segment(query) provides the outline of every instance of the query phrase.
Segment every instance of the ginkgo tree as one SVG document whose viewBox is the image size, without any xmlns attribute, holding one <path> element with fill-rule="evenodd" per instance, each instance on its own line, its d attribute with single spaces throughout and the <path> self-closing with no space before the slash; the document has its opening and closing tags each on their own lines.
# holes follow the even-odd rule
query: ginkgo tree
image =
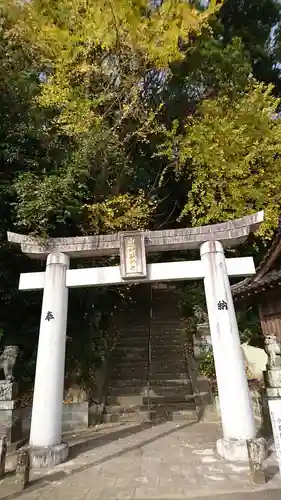
<svg viewBox="0 0 281 500">
<path fill-rule="evenodd" d="M 151 143 L 166 133 L 165 124 L 158 119 L 164 104 L 162 100 L 152 103 L 150 98 L 152 94 L 162 92 L 165 83 L 169 78 L 171 61 L 183 60 L 194 37 L 199 36 L 202 30 L 208 31 L 208 19 L 219 7 L 219 2 L 211 1 L 207 9 L 196 9 L 191 3 L 174 0 L 166 0 L 158 6 L 143 0 L 106 0 L 61 0 L 57 1 L 35 0 L 20 7 L 16 15 L 15 30 L 29 55 L 36 61 L 42 84 L 36 99 L 37 106 L 52 117 L 46 126 L 69 138 L 71 144 L 75 144 L 73 156 L 60 164 L 60 168 L 36 177 L 29 172 L 23 173 L 15 183 L 19 201 L 17 212 L 18 218 L 25 230 L 49 233 L 60 227 L 59 220 L 75 218 L 80 221 L 82 216 L 107 207 L 106 199 L 110 197 L 110 205 L 127 212 L 127 201 L 131 200 L 132 206 L 138 206 L 138 216 L 133 218 L 134 210 L 130 211 L 132 228 L 144 227 L 148 222 L 147 214 L 152 213 L 156 205 L 139 192 L 143 185 L 138 185 L 138 159 L 147 155 L 142 151 Z M 149 170 L 144 183 L 149 183 L 159 169 L 158 163 L 146 160 L 139 168 Z M 139 207 L 144 215 L 143 220 L 139 215 Z M 80 230 L 85 231 L 83 221 Z M 99 230 L 95 224 L 91 230 Z M 129 190 L 130 196 L 123 198 Z"/>
<path fill-rule="evenodd" d="M 272 95 L 273 87 L 252 81 L 244 93 L 236 95 L 234 99 L 224 96 L 204 101 L 198 108 L 197 114 L 186 121 L 184 133 L 171 138 L 174 144 L 176 140 L 179 153 L 175 167 L 175 172 L 179 180 L 188 179 L 189 187 L 185 205 L 180 216 L 182 219 L 187 215 L 191 216 L 193 224 L 206 224 L 240 217 L 265 208 L 265 223 L 262 227 L 260 234 L 270 236 L 277 223 L 281 208 L 281 141 L 281 116 L 276 112 L 280 101 Z"/>
</svg>

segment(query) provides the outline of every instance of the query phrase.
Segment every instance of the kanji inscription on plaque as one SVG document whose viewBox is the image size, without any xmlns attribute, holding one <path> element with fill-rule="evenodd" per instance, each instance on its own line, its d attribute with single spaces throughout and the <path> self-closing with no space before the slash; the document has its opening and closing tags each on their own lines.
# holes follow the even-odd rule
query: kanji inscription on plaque
<svg viewBox="0 0 281 500">
<path fill-rule="evenodd" d="M 123 279 L 142 278 L 147 276 L 146 260 L 144 240 L 144 235 L 139 232 L 130 232 L 126 233 L 120 233 L 120 264 L 121 276 Z"/>
</svg>

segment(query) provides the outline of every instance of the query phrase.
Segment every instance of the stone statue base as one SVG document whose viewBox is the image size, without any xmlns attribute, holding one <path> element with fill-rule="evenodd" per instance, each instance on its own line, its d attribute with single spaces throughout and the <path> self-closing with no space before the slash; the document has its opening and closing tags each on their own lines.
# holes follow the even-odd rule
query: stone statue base
<svg viewBox="0 0 281 500">
<path fill-rule="evenodd" d="M 281 387 L 268 387 L 265 392 L 267 397 L 270 398 L 281 398 Z"/>
<path fill-rule="evenodd" d="M 68 456 L 69 450 L 69 446 L 65 443 L 61 443 L 60 445 L 56 445 L 47 447 L 34 447 L 30 446 L 29 449 L 30 464 L 31 468 L 35 469 L 46 468 L 54 466 L 59 464 L 65 462 Z"/>
<path fill-rule="evenodd" d="M 275 388 L 281 388 L 281 368 L 277 366 L 278 367 L 272 367 L 265 372 L 265 377 L 266 387 Z"/>
<path fill-rule="evenodd" d="M 0 435 L 5 435 L 8 445 L 21 440 L 22 436 L 21 410 L 19 407 L 17 399 L 18 389 L 18 385 L 13 382 L 4 381 L 0 381 Z"/>
</svg>

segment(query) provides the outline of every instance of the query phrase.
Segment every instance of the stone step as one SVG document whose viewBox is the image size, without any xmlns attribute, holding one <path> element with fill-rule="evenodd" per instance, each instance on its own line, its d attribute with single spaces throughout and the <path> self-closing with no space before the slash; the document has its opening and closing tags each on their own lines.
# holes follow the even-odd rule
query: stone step
<svg viewBox="0 0 281 500">
<path fill-rule="evenodd" d="M 118 413 L 123 414 L 135 412 L 138 412 L 142 410 L 142 405 L 135 404 L 127 405 L 122 405 L 118 404 L 120 405 L 107 405 L 106 408 L 106 413 Z"/>
<path fill-rule="evenodd" d="M 133 377 L 126 379 L 127 378 L 117 379 L 113 377 L 109 380 L 109 387 L 112 388 L 116 388 L 129 387 L 140 390 L 142 387 L 147 386 L 148 382 L 148 374 L 144 375 L 146 376 L 137 377 Z"/>
<path fill-rule="evenodd" d="M 183 338 L 183 331 L 182 329 L 177 327 L 178 323 L 177 322 L 177 326 L 173 325 L 170 325 L 166 322 L 165 321 L 162 325 L 156 323 L 154 324 L 152 323 L 150 327 L 150 337 L 153 338 L 164 336 L 168 338 L 170 337 L 174 337 Z"/>
<path fill-rule="evenodd" d="M 180 378 L 172 377 L 174 378 L 168 377 L 165 379 L 164 377 L 152 378 L 152 376 L 149 380 L 149 385 L 152 387 L 158 387 L 162 388 L 167 389 L 167 390 L 181 387 L 183 388 L 191 386 L 191 380 L 188 378 Z"/>
<path fill-rule="evenodd" d="M 121 354 L 126 354 L 132 352 L 136 353 L 137 354 L 147 354 L 149 350 L 148 344 L 141 342 L 143 343 L 134 344 L 132 343 L 130 344 L 126 342 L 122 342 L 124 343 L 117 344 L 114 350 L 112 350 L 112 354 L 116 353 Z"/>
<path fill-rule="evenodd" d="M 131 391 L 128 389 L 121 390 L 110 390 L 107 397 L 110 404 L 136 404 L 141 405 L 145 399 L 146 405 L 148 401 L 148 395 L 150 400 L 157 401 L 160 397 L 160 399 L 169 401 L 173 398 L 178 397 L 178 401 L 187 402 L 194 401 L 195 396 L 192 391 L 166 392 L 158 391 L 160 392 L 153 391 L 149 391 L 145 389 L 142 391 Z"/>
<path fill-rule="evenodd" d="M 132 340 L 136 339 L 142 339 L 146 341 L 148 341 L 149 336 L 149 332 L 148 331 L 136 330 L 131 330 L 127 329 L 129 330 L 120 331 L 119 330 L 117 339 L 118 341 L 126 339 L 134 341 Z"/>
<path fill-rule="evenodd" d="M 130 379 L 133 378 L 131 379 L 142 381 L 143 384 L 147 384 L 148 376 L 148 375 L 147 371 L 133 371 L 131 370 L 126 373 L 122 373 L 116 372 L 111 374 L 111 381 L 109 385 L 114 387 L 120 385 L 120 384 L 126 386 L 128 383 L 131 387 L 135 385 L 130 383 Z M 139 382 L 138 384 L 137 382 L 136 387 L 140 387 Z"/>
<path fill-rule="evenodd" d="M 118 379 L 112 377 L 109 381 L 109 387 L 134 387 L 136 388 L 148 385 L 148 380 L 150 385 L 153 386 L 169 388 L 187 387 L 191 385 L 190 378 L 185 375 L 180 378 L 175 376 L 163 378 L 155 377 L 148 379 L 148 374 L 146 374 L 139 377 L 133 377 Z"/>
<path fill-rule="evenodd" d="M 139 394 L 121 394 L 113 395 L 111 392 L 107 397 L 107 404 L 109 407 L 113 406 L 117 406 L 119 405 L 124 407 L 137 406 L 142 406 L 144 405 L 143 401 L 146 396 Z"/>
<path fill-rule="evenodd" d="M 178 348 L 183 346 L 183 342 L 182 339 L 174 337 L 164 338 L 166 337 L 160 336 L 162 337 L 153 338 L 152 336 L 150 343 L 151 348 L 158 348 L 156 349 L 163 348 L 168 348 L 172 349 L 174 347 L 178 347 Z"/>
<path fill-rule="evenodd" d="M 172 381 L 176 381 L 176 383 L 183 380 L 189 381 L 189 377 L 187 373 L 185 371 L 173 370 L 168 370 L 168 368 L 165 372 L 164 368 L 162 371 L 158 370 L 155 370 L 151 369 L 149 373 L 149 379 L 151 384 L 154 381 L 161 381 L 165 384 L 167 382 Z"/>
<path fill-rule="evenodd" d="M 126 361 L 123 359 L 116 360 L 118 359 L 112 360 L 111 369 L 111 370 L 115 370 L 120 368 L 133 368 L 133 367 L 137 368 L 141 368 L 146 367 L 144 368 L 148 369 L 148 357 L 137 360 L 130 359 Z"/>
<path fill-rule="evenodd" d="M 124 339 L 133 339 L 138 338 L 149 339 L 159 339 L 164 338 L 167 340 L 172 338 L 182 340 L 184 340 L 185 337 L 181 330 L 176 331 L 174 328 L 170 328 L 166 325 L 163 327 L 159 327 L 151 328 L 146 330 L 142 328 L 138 329 L 133 329 L 129 328 L 125 329 L 118 329 L 117 340 Z"/>
<path fill-rule="evenodd" d="M 187 387 L 176 387 L 167 389 L 167 388 L 156 387 L 150 388 L 144 385 L 145 386 L 139 388 L 127 386 L 128 387 L 115 387 L 109 388 L 108 393 L 108 397 L 110 401 L 116 401 L 116 398 L 126 398 L 134 398 L 134 403 L 140 404 L 141 400 L 145 397 L 164 398 L 177 398 L 183 401 L 188 400 L 194 396 L 193 389 L 191 386 Z M 117 402 L 119 403 L 119 399 Z"/>
<path fill-rule="evenodd" d="M 144 393 L 151 397 L 160 398 L 171 398 L 176 397 L 184 401 L 186 397 L 187 398 L 194 397 L 193 388 L 190 386 L 191 387 L 179 388 L 176 387 L 172 389 L 152 387 Z"/>
<path fill-rule="evenodd" d="M 109 386 L 116 386 L 116 383 L 123 385 L 127 384 L 131 385 L 139 386 L 139 381 L 146 384 L 149 380 L 151 386 L 155 385 L 168 386 L 189 385 L 191 382 L 187 374 L 183 373 L 159 372 L 154 372 L 149 374 L 147 369 L 143 369 L 137 368 L 138 369 L 130 368 L 126 368 L 121 369 L 117 370 L 117 369 L 111 371 Z M 138 380 L 138 383 L 130 382 L 133 380 Z"/>
<path fill-rule="evenodd" d="M 147 389 L 145 386 L 142 388 L 123 387 L 121 388 L 109 388 L 107 397 L 109 402 L 115 404 L 123 404 L 122 401 L 123 397 L 125 401 L 127 405 L 126 398 L 133 398 L 132 400 L 132 404 L 141 404 L 142 400 L 142 398 L 148 394 Z M 120 401 L 119 403 L 119 399 L 120 397 Z"/>
<path fill-rule="evenodd" d="M 177 314 L 173 314 L 172 310 L 165 311 L 162 303 L 158 312 L 158 314 L 153 314 L 153 306 L 152 309 L 152 316 L 145 318 L 140 314 L 136 316 L 136 314 L 132 314 L 131 317 L 126 315 L 129 314 L 126 312 L 121 322 L 117 322 L 118 326 L 118 331 L 125 330 L 129 329 L 133 331 L 139 329 L 149 329 L 149 322 L 151 327 L 153 324 L 160 327 L 165 327 L 169 326 L 174 330 L 179 328 L 182 324 L 178 315 Z"/>
<path fill-rule="evenodd" d="M 176 333 L 183 331 L 183 323 L 180 322 L 178 318 L 172 317 L 174 318 L 169 318 L 169 316 L 161 318 L 162 319 L 155 317 L 152 316 L 150 326 L 150 331 L 157 332 L 155 331 L 164 330 L 169 330 Z"/>
<path fill-rule="evenodd" d="M 184 346 L 180 344 L 170 343 L 166 344 L 156 345 L 152 342 L 150 345 L 150 351 L 154 353 L 154 352 L 160 355 L 168 353 L 173 354 L 171 355 L 176 354 L 180 352 L 184 352 Z"/>
<path fill-rule="evenodd" d="M 159 408 L 150 409 L 137 407 L 125 408 L 121 406 L 116 406 L 112 407 L 107 407 L 106 412 L 103 416 L 103 422 L 136 422 L 161 421 L 165 420 L 172 421 L 197 421 L 198 417 L 197 412 L 195 407 L 193 408 L 181 410 L 176 410 L 173 408 L 165 408 L 167 409 Z"/>
<path fill-rule="evenodd" d="M 146 380 L 148 379 L 148 370 L 143 368 L 143 369 L 138 368 L 136 369 L 126 367 L 121 369 L 112 370 L 110 375 L 111 379 L 112 380 L 121 381 L 119 380 L 124 380 L 125 382 L 131 378 L 135 379 Z"/>
<path fill-rule="evenodd" d="M 134 393 L 128 395 L 121 392 L 114 395 L 114 391 L 109 393 L 107 397 L 107 404 L 111 406 L 120 405 L 124 407 L 128 407 L 133 405 L 137 405 L 141 406 L 150 404 L 154 405 L 162 405 L 187 404 L 194 404 L 194 393 L 189 394 L 187 391 L 183 391 L 182 394 L 176 394 L 171 392 L 158 394 L 154 391 L 149 390 L 145 387 L 141 394 L 141 391 Z"/>
<path fill-rule="evenodd" d="M 144 364 L 148 365 L 148 356 L 144 357 L 138 356 L 133 358 L 133 357 L 128 356 L 120 357 L 115 356 L 111 358 L 111 369 L 115 369 L 115 368 L 127 366 L 130 367 L 136 365 L 136 366 L 140 366 Z"/>
<path fill-rule="evenodd" d="M 156 410 L 151 410 L 150 413 L 150 418 L 153 422 L 153 420 L 157 421 L 158 420 L 162 421 L 162 420 L 178 422 L 187 421 L 192 421 L 197 422 L 198 420 L 198 414 L 195 406 L 193 409 L 187 410 L 180 410 L 168 409 L 164 410 L 160 409 Z"/>
<path fill-rule="evenodd" d="M 150 351 L 155 351 L 160 353 L 168 351 L 172 352 L 184 351 L 184 343 L 176 339 L 170 339 L 166 341 L 165 339 L 161 339 L 153 340 L 153 338 L 149 345 Z"/>
<path fill-rule="evenodd" d="M 115 364 L 112 364 L 112 366 L 111 371 L 115 371 L 121 369 L 126 369 L 124 368 L 131 369 L 135 369 L 139 368 L 141 369 L 146 368 L 144 369 L 148 370 L 148 357 L 147 359 L 143 359 L 139 361 L 129 360 L 127 362 L 123 360 L 118 361 L 117 360 Z"/>
<path fill-rule="evenodd" d="M 186 406 L 187 409 L 190 405 L 194 406 L 195 402 L 193 394 L 177 395 L 158 395 L 152 394 L 154 395 L 144 396 L 142 398 L 144 406 L 150 404 L 159 407 L 168 406 L 166 407 L 179 406 Z"/>
<path fill-rule="evenodd" d="M 144 345 L 136 346 L 132 344 L 131 346 L 127 346 L 122 344 L 118 344 L 112 352 L 112 354 L 116 353 L 121 354 L 121 353 L 125 355 L 128 353 L 132 353 L 133 352 L 136 354 L 146 354 L 148 351 L 148 345 Z"/>
<path fill-rule="evenodd" d="M 157 352 L 157 350 L 155 351 L 151 351 L 150 356 L 150 362 L 157 363 L 157 362 L 161 363 L 167 363 L 170 361 L 171 364 L 178 364 L 178 361 L 185 362 L 186 362 L 186 358 L 185 357 L 184 352 L 179 350 L 176 352 L 169 353 L 169 351 L 167 348 L 166 352 L 162 351 L 162 353 Z"/>
<path fill-rule="evenodd" d="M 103 414 L 102 421 L 105 423 L 118 423 L 116 422 L 125 423 L 144 423 L 149 421 L 149 415 L 148 411 L 142 411 L 140 412 L 134 412 L 123 414 L 125 413 L 107 413 Z"/>
<path fill-rule="evenodd" d="M 124 348 L 130 348 L 130 349 L 135 347 L 137 348 L 141 347 L 149 349 L 148 348 L 148 341 L 147 337 L 139 337 L 129 338 L 130 337 L 126 338 L 119 339 L 117 343 L 115 348 L 117 348 L 117 349 L 121 347 Z"/>
<path fill-rule="evenodd" d="M 129 363 L 136 362 L 141 362 L 143 361 L 148 362 L 149 357 L 148 352 L 138 352 L 140 351 L 135 352 L 132 350 L 133 351 L 121 352 L 113 352 L 111 356 L 111 361 L 116 363 L 120 362 L 124 363 L 125 362 Z"/>
<path fill-rule="evenodd" d="M 176 396 L 185 397 L 185 395 L 188 395 L 193 394 L 193 389 L 191 384 L 187 385 L 178 385 L 172 384 L 168 386 L 162 385 L 151 384 L 149 388 L 149 392 L 150 394 L 154 394 L 160 396 Z"/>
<path fill-rule="evenodd" d="M 126 401 L 125 404 L 106 404 L 106 413 L 116 414 L 114 413 L 126 414 L 134 412 L 147 411 L 148 405 L 150 406 L 150 409 L 170 411 L 187 411 L 194 410 L 195 406 L 194 401 L 183 401 L 181 402 L 177 401 L 163 402 L 165 401 L 160 402 L 156 399 L 152 399 L 144 398 L 144 401 L 139 404 L 135 403 L 128 404 Z"/>
<path fill-rule="evenodd" d="M 129 367 L 127 368 L 135 367 L 150 366 L 150 372 L 160 373 L 165 372 L 176 373 L 180 371 L 182 373 L 186 373 L 187 369 L 187 366 L 185 358 L 179 356 L 175 359 L 163 359 L 159 360 L 158 358 L 152 356 L 151 362 L 148 364 L 148 357 L 134 357 L 127 356 L 129 357 L 119 357 L 115 356 L 111 358 L 111 370 L 115 370 L 120 368 Z"/>
<path fill-rule="evenodd" d="M 161 381 L 164 383 L 167 381 L 169 381 L 189 380 L 189 377 L 187 373 L 182 370 L 181 372 L 174 370 L 175 371 L 162 369 L 162 371 L 158 370 L 153 370 L 153 368 L 149 374 L 149 379 L 151 383 L 154 381 Z"/>
<path fill-rule="evenodd" d="M 133 405 L 126 407 L 119 405 L 114 405 L 112 406 L 107 406 L 105 412 L 103 416 L 103 421 L 106 422 L 123 422 L 121 421 L 128 422 L 144 422 L 149 420 L 149 415 L 146 407 L 144 410 L 141 406 L 137 405 Z"/>
<path fill-rule="evenodd" d="M 171 356 L 168 356 L 168 352 L 164 357 L 162 354 L 161 358 L 158 354 L 155 354 L 151 353 L 150 360 L 150 365 L 154 370 L 154 367 L 158 367 L 164 366 L 162 367 L 170 366 L 172 370 L 177 367 L 182 367 L 185 371 L 186 361 L 184 355 L 179 354 Z"/>
<path fill-rule="evenodd" d="M 154 357 L 151 359 L 150 366 L 150 372 L 154 372 L 152 371 L 158 372 L 170 370 L 168 371 L 172 372 L 181 371 L 185 371 L 186 369 L 186 363 L 184 359 L 179 359 L 176 361 L 170 361 L 161 359 Z"/>
<path fill-rule="evenodd" d="M 166 338 L 162 337 L 156 338 L 152 338 L 150 342 L 147 337 L 141 337 L 124 337 L 118 340 L 115 347 L 117 350 L 121 349 L 125 350 L 129 348 L 130 349 L 134 348 L 139 349 L 139 348 L 148 349 L 150 344 L 150 349 L 156 349 L 160 351 L 163 350 L 183 349 L 184 342 L 181 339 L 173 337 Z"/>
<path fill-rule="evenodd" d="M 152 338 L 149 342 L 148 338 L 136 337 L 132 338 L 128 337 L 128 338 L 124 337 L 118 341 L 116 345 L 115 349 L 124 348 L 134 348 L 153 349 L 158 349 L 159 351 L 167 349 L 173 350 L 174 349 L 183 349 L 184 343 L 181 339 L 173 337 L 165 338 L 166 337 Z"/>
<path fill-rule="evenodd" d="M 157 415 L 170 415 L 181 414 L 181 415 L 184 413 L 188 415 L 191 413 L 192 414 L 197 413 L 196 407 L 194 403 L 187 404 L 183 403 L 181 404 L 177 403 L 179 404 L 169 405 L 158 405 L 152 404 L 145 406 L 147 405 L 144 406 L 148 411 L 153 412 Z"/>
<path fill-rule="evenodd" d="M 127 361 L 124 359 L 120 359 L 115 361 L 115 364 L 112 364 L 112 370 L 128 367 L 128 368 L 135 367 L 139 367 L 141 368 L 145 366 L 148 370 L 148 358 L 141 358 L 140 360 L 128 359 Z"/>
<path fill-rule="evenodd" d="M 156 351 L 152 351 L 150 354 L 150 362 L 157 363 L 157 362 L 161 363 L 167 363 L 170 361 L 171 364 L 178 364 L 178 361 L 185 362 L 186 362 L 186 358 L 185 357 L 184 352 L 179 350 L 176 352 L 169 353 L 168 349 L 166 352 L 164 352 L 160 353 Z"/>
<path fill-rule="evenodd" d="M 137 366 L 141 366 L 141 364 L 148 363 L 148 356 L 144 357 L 139 357 L 141 356 L 135 357 L 129 357 L 131 356 L 125 357 L 115 357 L 115 356 L 111 358 L 111 370 L 116 369 L 120 367 L 124 367 L 127 366 L 129 367 L 137 365 Z"/>
<path fill-rule="evenodd" d="M 174 336 L 166 336 L 160 335 L 162 336 L 153 337 L 152 335 L 150 342 L 151 349 L 152 348 L 156 346 L 157 347 L 171 348 L 174 346 L 182 347 L 183 343 L 182 339 Z"/>
<path fill-rule="evenodd" d="M 179 359 L 176 361 L 172 361 L 154 359 L 148 364 L 148 358 L 135 359 L 131 358 L 127 359 L 113 359 L 112 362 L 111 369 L 113 372 L 125 369 L 134 369 L 138 368 L 142 369 L 144 368 L 148 370 L 149 366 L 149 373 L 171 373 L 173 374 L 186 373 L 186 363 L 184 359 Z"/>
<path fill-rule="evenodd" d="M 178 372 L 179 366 L 184 372 L 186 369 L 186 361 L 185 357 L 180 355 L 175 356 L 169 356 L 168 355 L 160 357 L 152 354 L 151 357 L 150 366 L 152 371 L 165 371 L 167 367 L 171 371 L 177 370 Z M 148 358 L 149 360 L 148 352 L 146 356 L 136 355 L 133 352 L 131 355 L 127 354 L 128 355 L 113 354 L 111 357 L 111 369 L 127 366 L 139 366 L 142 364 L 148 364 Z"/>
<path fill-rule="evenodd" d="M 121 325 L 118 326 L 117 330 L 118 334 L 124 333 L 137 332 L 145 332 L 147 335 L 149 332 L 149 322 L 148 317 L 146 322 L 142 321 L 138 321 L 138 318 L 135 318 L 134 322 L 125 321 L 123 320 Z"/>
<path fill-rule="evenodd" d="M 181 353 L 173 354 L 169 356 L 167 352 L 164 357 L 163 355 L 159 356 L 158 353 L 150 353 L 150 357 L 148 352 L 144 354 L 131 352 L 132 353 L 121 353 L 117 352 L 111 354 L 111 366 L 113 367 L 119 365 L 119 363 L 126 363 L 130 365 L 134 363 L 139 363 L 144 362 L 149 363 L 149 356 L 150 358 L 150 365 L 160 366 L 162 365 L 164 366 L 169 365 L 173 367 L 177 367 L 180 362 L 182 366 L 186 366 L 186 360 L 185 356 Z"/>
</svg>

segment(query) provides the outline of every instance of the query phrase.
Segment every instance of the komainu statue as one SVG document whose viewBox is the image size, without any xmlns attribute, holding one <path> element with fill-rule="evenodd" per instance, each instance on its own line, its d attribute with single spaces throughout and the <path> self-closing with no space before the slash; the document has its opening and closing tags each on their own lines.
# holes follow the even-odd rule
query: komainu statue
<svg viewBox="0 0 281 500">
<path fill-rule="evenodd" d="M 18 346 L 14 346 L 10 345 L 5 347 L 3 352 L 1 356 L 0 357 L 0 367 L 4 372 L 5 377 L 6 381 L 10 382 L 14 381 L 13 372 L 14 365 L 15 365 L 19 350 Z"/>
<path fill-rule="evenodd" d="M 268 367 L 271 368 L 275 367 L 277 363 L 276 362 L 279 357 L 280 359 L 281 351 L 281 340 L 276 335 L 272 334 L 273 335 L 266 335 L 265 338 L 265 350 L 268 355 Z M 280 363 L 277 364 L 280 365 Z"/>
<path fill-rule="evenodd" d="M 193 307 L 194 315 L 197 320 L 197 324 L 209 323 L 208 322 L 208 314 L 204 312 L 204 311 L 200 306 L 196 305 Z"/>
</svg>

